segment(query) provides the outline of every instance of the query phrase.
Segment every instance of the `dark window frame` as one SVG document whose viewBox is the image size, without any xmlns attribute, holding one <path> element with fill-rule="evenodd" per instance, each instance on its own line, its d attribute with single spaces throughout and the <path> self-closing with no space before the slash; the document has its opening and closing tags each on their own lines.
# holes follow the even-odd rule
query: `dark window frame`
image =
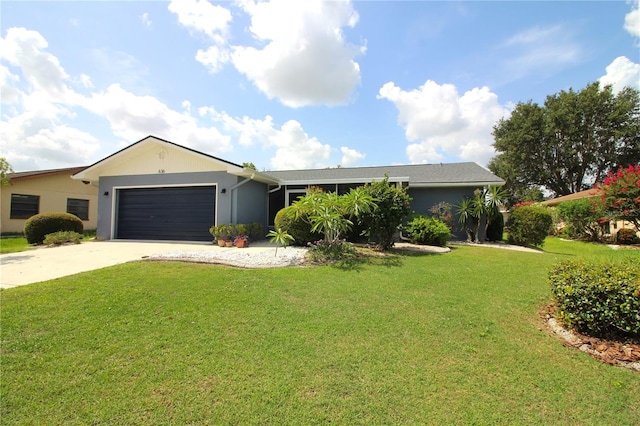
<svg viewBox="0 0 640 426">
<path fill-rule="evenodd" d="M 40 199 L 40 195 L 18 194 L 11 194 L 10 219 L 27 219 L 39 213 Z"/>
<path fill-rule="evenodd" d="M 67 207 L 66 209 L 67 213 L 73 214 L 79 218 L 84 221 L 89 221 L 89 200 L 85 199 L 67 198 Z"/>
</svg>

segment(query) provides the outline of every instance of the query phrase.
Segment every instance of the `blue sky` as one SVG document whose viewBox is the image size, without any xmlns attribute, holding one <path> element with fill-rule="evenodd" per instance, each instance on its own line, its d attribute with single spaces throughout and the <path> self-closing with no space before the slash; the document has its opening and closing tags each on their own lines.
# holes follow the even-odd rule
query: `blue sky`
<svg viewBox="0 0 640 426">
<path fill-rule="evenodd" d="M 472 161 L 485 166 L 493 155 L 491 128 L 502 117 L 507 118 L 516 103 L 531 100 L 542 103 L 547 95 L 571 88 L 579 90 L 595 80 L 619 88 L 629 85 L 640 88 L 640 13 L 637 1 L 542 2 L 322 1 L 214 2 L 186 0 L 182 1 L 57 2 L 5 1 L 1 2 L 0 75 L 2 106 L 0 125 L 0 153 L 19 171 L 88 165 L 150 134 L 238 163 L 252 162 L 261 170 Z"/>
</svg>

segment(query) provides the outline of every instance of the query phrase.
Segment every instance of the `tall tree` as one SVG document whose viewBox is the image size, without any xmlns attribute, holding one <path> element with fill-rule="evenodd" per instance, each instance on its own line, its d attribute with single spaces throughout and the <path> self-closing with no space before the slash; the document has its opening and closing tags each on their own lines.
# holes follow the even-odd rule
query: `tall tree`
<svg viewBox="0 0 640 426">
<path fill-rule="evenodd" d="M 559 196 L 590 188 L 605 177 L 607 172 L 640 161 L 640 96 L 638 90 L 628 87 L 614 95 L 611 86 L 600 87 L 596 82 L 577 92 L 571 89 L 547 97 L 542 107 L 532 101 L 517 104 L 510 118 L 500 120 L 494 127 L 494 147 L 499 154 L 490 161 L 489 169 L 497 175 L 505 178 L 512 193 L 525 193 L 533 188 L 544 187 Z"/>
</svg>

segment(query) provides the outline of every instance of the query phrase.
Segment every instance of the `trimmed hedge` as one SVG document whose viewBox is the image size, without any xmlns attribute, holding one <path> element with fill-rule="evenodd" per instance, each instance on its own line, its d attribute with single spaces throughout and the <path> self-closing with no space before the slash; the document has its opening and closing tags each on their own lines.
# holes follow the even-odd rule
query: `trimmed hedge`
<svg viewBox="0 0 640 426">
<path fill-rule="evenodd" d="M 525 205 L 516 208 L 512 211 L 506 226 L 508 230 L 508 243 L 523 246 L 542 246 L 546 237 L 549 233 L 551 229 L 553 221 L 552 215 L 548 208 L 536 205 Z"/>
<path fill-rule="evenodd" d="M 417 244 L 439 246 L 445 247 L 451 236 L 451 234 L 449 226 L 440 220 L 431 217 L 423 216 L 417 216 L 405 225 L 405 230 L 412 243 Z"/>
<path fill-rule="evenodd" d="M 71 243 L 76 244 L 80 244 L 84 235 L 73 231 L 58 231 L 58 232 L 45 235 L 44 244 L 49 246 L 54 245 L 59 245 Z"/>
<path fill-rule="evenodd" d="M 287 232 L 289 234 L 294 238 L 294 245 L 303 246 L 310 242 L 313 242 L 322 239 L 322 234 L 311 231 L 311 225 L 308 221 L 308 218 L 301 216 L 297 218 L 295 217 L 294 208 L 291 206 L 281 209 L 276 215 L 274 221 L 275 229 L 280 229 Z"/>
<path fill-rule="evenodd" d="M 84 229 L 83 221 L 74 215 L 69 213 L 55 212 L 36 214 L 30 218 L 25 222 L 24 229 L 25 236 L 29 244 L 42 244 L 46 235 L 62 231 L 73 231 L 82 234 Z"/>
<path fill-rule="evenodd" d="M 549 274 L 549 283 L 556 302 L 559 319 L 567 325 L 592 336 L 604 337 L 621 335 L 625 336 L 640 337 L 640 266 L 629 259 L 623 262 L 594 264 L 583 261 L 564 261 L 553 267 Z"/>
</svg>

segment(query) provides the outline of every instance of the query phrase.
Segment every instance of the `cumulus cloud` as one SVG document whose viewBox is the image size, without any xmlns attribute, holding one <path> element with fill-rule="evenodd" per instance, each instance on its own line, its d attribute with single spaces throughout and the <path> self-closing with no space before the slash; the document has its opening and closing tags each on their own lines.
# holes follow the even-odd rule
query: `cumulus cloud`
<svg viewBox="0 0 640 426">
<path fill-rule="evenodd" d="M 364 46 L 355 46 L 345 41 L 342 28 L 355 26 L 359 17 L 348 1 L 334 1 L 312 0 L 301 2 L 293 2 L 285 0 L 273 0 L 268 2 L 245 2 L 241 5 L 251 18 L 250 30 L 260 47 L 246 46 L 234 46 L 231 60 L 238 71 L 242 73 L 270 98 L 276 98 L 289 107 L 298 107 L 310 105 L 335 105 L 347 103 L 360 81 L 360 65 L 353 59 L 365 51 Z"/>
<path fill-rule="evenodd" d="M 46 51 L 48 44 L 41 34 L 21 28 L 10 28 L 5 38 L 0 40 L 0 82 L 2 86 L 3 102 L 11 106 L 3 109 L 3 119 L 0 123 L 0 152 L 9 159 L 16 170 L 50 168 L 88 164 L 96 160 L 95 156 L 100 149 L 99 140 L 88 132 L 73 127 L 78 114 L 87 111 L 93 112 L 97 117 L 106 119 L 115 135 L 129 143 L 150 134 L 155 134 L 207 152 L 220 153 L 231 150 L 231 137 L 222 134 L 215 126 L 202 126 L 189 110 L 179 113 L 152 96 L 139 96 L 124 89 L 118 84 L 113 84 L 103 91 L 97 91 L 87 96 L 74 91 L 69 84 L 76 82 L 84 89 L 93 89 L 90 76 L 83 74 L 74 78 L 67 74 L 57 58 Z"/>
<path fill-rule="evenodd" d="M 341 153 L 343 166 L 358 161 L 363 155 L 345 146 L 338 150 L 308 134 L 300 122 L 291 119 L 278 127 L 270 115 L 260 119 L 248 117 L 235 118 L 210 106 L 193 107 L 187 99 L 181 103 L 181 110 L 176 110 L 153 96 L 136 94 L 119 84 L 112 84 L 103 89 L 96 89 L 90 76 L 82 73 L 77 76 L 69 76 L 56 57 L 47 52 L 47 42 L 38 32 L 10 29 L 6 38 L 0 40 L 0 86 L 2 90 L 3 116 L 0 125 L 0 152 L 9 159 L 16 170 L 41 169 L 89 164 L 97 160 L 96 155 L 106 155 L 118 148 L 151 134 L 212 154 L 230 153 L 235 143 L 244 148 L 254 147 L 263 152 L 271 169 L 289 169 L 325 167 L 338 162 L 331 160 L 331 155 Z M 88 114 L 94 120 L 107 122 L 114 137 L 107 133 L 109 141 L 100 140 L 94 135 L 75 126 L 85 127 Z M 74 88 L 87 92 L 77 92 Z"/>
<path fill-rule="evenodd" d="M 0 38 L 0 58 L 14 67 L 18 67 L 25 71 L 23 75 L 29 85 L 36 91 L 47 94 L 51 99 L 64 100 L 72 93 L 64 83 L 68 76 L 56 57 L 45 51 L 48 46 L 47 42 L 40 33 L 22 28 L 9 28 L 5 39 Z"/>
<path fill-rule="evenodd" d="M 496 121 L 509 114 L 509 110 L 498 103 L 497 95 L 485 87 L 472 89 L 460 96 L 455 86 L 448 84 L 439 84 L 429 80 L 417 89 L 406 91 L 398 87 L 392 82 L 388 82 L 379 90 L 378 99 L 390 100 L 398 110 L 398 123 L 404 127 L 407 140 L 412 143 L 407 146 L 406 151 L 409 160 L 413 163 L 438 162 L 444 158 L 444 154 L 485 165 L 494 154 L 493 145 L 492 128 Z"/>
<path fill-rule="evenodd" d="M 196 118 L 191 115 L 189 109 L 184 112 L 175 111 L 154 97 L 136 95 L 123 89 L 117 84 L 113 84 L 105 91 L 93 94 L 84 104 L 87 109 L 107 119 L 115 135 L 127 141 L 134 141 L 151 134 L 189 146 L 196 149 L 218 154 L 230 151 L 232 147 L 229 136 L 222 135 L 216 127 L 206 127 L 200 126 Z"/>
<path fill-rule="evenodd" d="M 640 64 L 633 62 L 623 55 L 613 60 L 612 63 L 606 67 L 606 74 L 598 79 L 602 85 L 612 85 L 614 93 L 618 93 L 620 91 L 626 86 L 633 87 L 640 90 Z"/>
<path fill-rule="evenodd" d="M 344 146 L 340 148 L 342 154 L 341 165 L 347 167 L 365 158 L 365 154 L 361 153 L 356 150 Z"/>
<path fill-rule="evenodd" d="M 220 42 L 224 42 L 224 35 L 228 29 L 228 25 L 232 18 L 231 14 L 228 9 L 221 6 L 213 5 L 206 0 L 172 0 L 168 6 L 168 10 L 177 15 L 179 23 L 192 31 L 204 34 L 214 41 Z"/>
<path fill-rule="evenodd" d="M 203 34 L 207 36 L 209 42 L 214 43 L 205 49 L 199 49 L 196 54 L 195 59 L 204 65 L 210 73 L 217 73 L 230 58 L 229 48 L 227 42 L 228 25 L 232 20 L 232 16 L 229 10 L 221 6 L 213 5 L 206 0 L 172 0 L 167 9 L 178 16 L 178 22 L 193 32 Z"/>
<path fill-rule="evenodd" d="M 635 37 L 640 38 L 640 2 L 638 0 L 634 1 L 629 1 L 632 5 L 632 9 L 625 17 L 624 25 L 624 29 L 628 31 L 631 35 Z"/>
<path fill-rule="evenodd" d="M 279 127 L 274 122 L 272 117 L 268 115 L 263 119 L 256 119 L 248 117 L 236 118 L 231 116 L 224 112 L 219 112 L 211 107 L 203 107 L 199 109 L 200 116 L 208 116 L 213 120 L 222 124 L 223 130 L 232 134 L 237 138 L 240 145 L 246 147 L 256 147 L 264 151 L 275 151 L 269 161 L 269 168 L 273 170 L 282 170 L 316 168 L 326 167 L 332 164 L 331 155 L 335 150 L 328 144 L 323 144 L 315 137 L 308 136 L 301 123 L 295 120 L 289 120 Z M 343 153 L 341 164 L 345 166 L 364 158 L 363 154 L 347 147 L 343 147 L 339 150 Z"/>
</svg>

